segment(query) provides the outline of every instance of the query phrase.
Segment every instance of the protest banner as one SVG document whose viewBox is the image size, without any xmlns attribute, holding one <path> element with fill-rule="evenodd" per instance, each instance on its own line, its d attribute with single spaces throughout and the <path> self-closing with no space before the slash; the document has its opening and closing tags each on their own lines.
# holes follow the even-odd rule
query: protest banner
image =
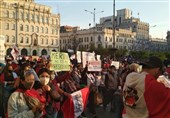
<svg viewBox="0 0 170 118">
<path fill-rule="evenodd" d="M 5 63 L 5 37 L 2 35 L 0 35 L 0 63 Z"/>
<path fill-rule="evenodd" d="M 88 64 L 88 71 L 101 71 L 101 61 L 89 61 Z"/>
<path fill-rule="evenodd" d="M 115 69 L 119 69 L 119 62 L 117 61 L 112 61 L 111 65 L 113 65 L 117 68 Z"/>
<path fill-rule="evenodd" d="M 69 71 L 70 69 L 70 61 L 68 53 L 58 52 L 51 52 L 50 56 L 52 65 L 50 69 L 50 70 L 61 71 Z"/>
<path fill-rule="evenodd" d="M 76 54 L 77 58 L 77 62 L 80 63 L 82 62 L 81 57 L 81 51 L 77 51 Z"/>
<path fill-rule="evenodd" d="M 85 68 L 86 64 L 90 61 L 95 61 L 95 53 L 86 52 L 82 52 L 82 56 L 83 68 Z"/>
</svg>

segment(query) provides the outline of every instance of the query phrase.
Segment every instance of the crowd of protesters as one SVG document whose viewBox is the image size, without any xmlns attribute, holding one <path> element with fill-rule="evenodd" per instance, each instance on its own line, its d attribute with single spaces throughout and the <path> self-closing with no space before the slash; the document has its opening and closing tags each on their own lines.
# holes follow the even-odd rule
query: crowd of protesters
<svg viewBox="0 0 170 118">
<path fill-rule="evenodd" d="M 170 97 L 169 95 L 170 89 L 166 85 L 170 83 L 166 82 L 165 78 L 168 78 L 170 72 L 168 67 L 168 65 L 166 69 L 165 67 L 160 59 L 155 57 L 153 58 L 149 58 L 150 60 L 144 63 L 141 63 L 143 69 L 142 70 L 139 64 L 130 62 L 129 64 L 126 60 L 121 61 L 118 69 L 113 65 L 111 65 L 111 60 L 104 59 L 102 62 L 102 72 L 92 72 L 88 71 L 88 63 L 84 69 L 82 64 L 78 64 L 75 58 L 70 66 L 70 71 L 66 72 L 61 72 L 51 71 L 50 68 L 52 64 L 49 58 L 45 59 L 40 57 L 39 60 L 33 60 L 31 57 L 27 60 L 23 57 L 15 62 L 11 57 L 6 57 L 6 65 L 0 64 L 0 83 L 1 111 L 0 116 L 3 118 L 63 118 L 61 107 L 64 102 L 72 93 L 77 91 L 85 87 L 89 87 L 90 90 L 88 98 L 87 108 L 92 115 L 92 118 L 96 118 L 99 117 L 96 111 L 96 106 L 101 105 L 104 111 L 109 108 L 111 112 L 114 112 L 114 118 L 122 118 L 123 112 L 126 112 L 128 118 L 146 118 L 150 117 L 155 118 L 166 118 L 170 117 L 170 110 L 169 112 L 170 105 L 169 101 Z M 167 76 L 164 78 L 157 81 L 158 76 L 163 74 Z M 85 110 L 78 118 L 85 118 L 86 116 Z M 157 99 L 154 98 L 158 97 Z"/>
</svg>

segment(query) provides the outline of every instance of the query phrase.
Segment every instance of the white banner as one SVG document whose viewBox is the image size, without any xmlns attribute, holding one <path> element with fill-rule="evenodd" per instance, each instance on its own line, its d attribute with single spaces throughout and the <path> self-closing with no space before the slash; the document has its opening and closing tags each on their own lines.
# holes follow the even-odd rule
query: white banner
<svg viewBox="0 0 170 118">
<path fill-rule="evenodd" d="M 5 63 L 5 36 L 1 35 L 0 36 L 0 63 Z"/>
<path fill-rule="evenodd" d="M 101 71 L 101 61 L 89 61 L 88 66 L 88 71 Z"/>
<path fill-rule="evenodd" d="M 91 61 L 95 61 L 95 53 L 86 52 L 82 52 L 83 66 L 84 69 L 86 65 L 87 63 L 87 62 Z"/>
<path fill-rule="evenodd" d="M 115 69 L 119 69 L 119 62 L 117 61 L 112 61 L 111 65 L 113 65 L 117 68 Z"/>
<path fill-rule="evenodd" d="M 76 56 L 77 54 L 77 62 L 80 63 L 82 62 L 81 57 L 81 51 L 77 51 Z"/>
</svg>

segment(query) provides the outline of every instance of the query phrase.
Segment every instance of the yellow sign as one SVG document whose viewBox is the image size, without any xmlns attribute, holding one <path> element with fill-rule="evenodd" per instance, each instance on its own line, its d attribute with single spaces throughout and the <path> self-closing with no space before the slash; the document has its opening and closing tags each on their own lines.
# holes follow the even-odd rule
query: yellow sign
<svg viewBox="0 0 170 118">
<path fill-rule="evenodd" d="M 50 69 L 50 70 L 61 71 L 69 71 L 70 69 L 70 60 L 68 54 L 69 53 L 57 52 L 51 52 L 50 56 L 52 65 Z"/>
</svg>

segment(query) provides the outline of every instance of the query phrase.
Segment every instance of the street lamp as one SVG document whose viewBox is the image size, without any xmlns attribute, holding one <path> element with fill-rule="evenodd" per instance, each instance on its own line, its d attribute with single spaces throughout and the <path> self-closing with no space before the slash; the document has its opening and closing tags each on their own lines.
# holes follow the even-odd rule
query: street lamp
<svg viewBox="0 0 170 118">
<path fill-rule="evenodd" d="M 87 12 L 91 13 L 93 16 L 93 24 L 95 28 L 95 15 L 98 13 L 103 13 L 105 11 L 102 11 L 96 12 L 95 9 L 96 11 L 95 7 L 93 13 L 92 11 L 84 10 Z"/>
<path fill-rule="evenodd" d="M 113 37 L 112 35 L 113 39 L 113 45 L 115 49 L 115 0 L 113 0 L 113 19 L 112 28 L 113 34 L 112 32 Z"/>
<path fill-rule="evenodd" d="M 15 44 L 16 42 L 16 47 L 18 47 L 18 4 L 16 3 L 14 4 L 13 5 L 13 6 L 15 10 L 15 25 L 16 29 L 15 30 L 15 36 L 16 34 L 15 38 L 16 36 Z"/>
</svg>

